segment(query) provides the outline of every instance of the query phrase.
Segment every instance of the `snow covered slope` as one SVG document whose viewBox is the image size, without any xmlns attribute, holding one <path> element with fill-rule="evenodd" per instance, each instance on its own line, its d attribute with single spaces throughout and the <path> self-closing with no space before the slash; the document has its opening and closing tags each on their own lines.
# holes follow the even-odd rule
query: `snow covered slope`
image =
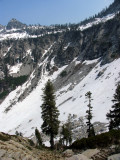
<svg viewBox="0 0 120 160">
<path fill-rule="evenodd" d="M 85 93 L 89 91 L 93 92 L 92 93 L 92 97 L 94 100 L 92 101 L 93 111 L 93 122 L 99 121 L 102 122 L 107 122 L 106 118 L 106 114 L 109 110 L 110 109 L 112 104 L 111 100 L 113 99 L 113 95 L 115 92 L 116 86 L 117 84 L 120 80 L 120 68 L 118 67 L 120 63 L 120 58 L 112 62 L 103 66 L 100 66 L 100 64 L 99 60 L 87 61 L 83 62 L 85 65 L 89 65 L 96 62 L 96 66 L 90 71 L 88 75 L 81 80 L 80 83 L 76 84 L 71 90 L 70 88 L 73 84 L 71 83 L 66 86 L 65 86 L 56 92 L 56 103 L 60 112 L 60 117 L 59 117 L 61 121 L 65 121 L 68 117 L 69 113 L 78 115 L 78 117 L 85 116 L 86 114 L 87 106 L 88 102 L 85 98 Z M 37 86 L 22 102 L 18 102 L 17 104 L 13 105 L 11 109 L 6 113 L 5 111 L 6 109 L 17 96 L 21 92 L 31 83 L 26 82 L 23 86 L 19 87 L 15 90 L 9 94 L 9 95 L 1 105 L 0 110 L 0 131 L 6 132 L 9 133 L 14 134 L 16 130 L 23 133 L 24 135 L 29 137 L 33 134 L 36 127 L 40 128 L 40 127 L 42 123 L 41 114 L 41 110 L 40 106 L 42 103 L 41 94 L 42 96 L 42 89 L 49 78 L 50 79 L 51 79 L 53 83 L 57 77 L 67 66 L 63 66 L 63 67 L 58 69 L 52 76 L 49 76 L 47 71 L 44 72 Z M 31 79 L 33 75 L 33 73 L 32 72 Z M 47 61 L 46 59 L 46 62 L 44 61 L 45 64 Z M 78 73 L 81 74 L 81 71 Z M 45 65 L 44 63 L 43 68 Z"/>
<path fill-rule="evenodd" d="M 86 24 L 87 25 L 82 25 L 78 27 L 79 28 L 77 29 L 82 31 L 91 27 L 94 25 L 96 25 L 100 23 L 103 23 L 109 20 L 114 18 L 116 14 L 114 13 L 112 14 L 110 14 L 104 17 L 100 18 L 95 18 L 95 20 L 91 22 Z"/>
<path fill-rule="evenodd" d="M 13 87 L 3 83 L 0 86 L 0 94 L 3 94 L 5 90 L 9 94 L 4 100 L 4 97 L 0 99 L 0 131 L 13 134 L 17 131 L 23 133 L 23 135 L 28 137 L 35 133 L 34 132 L 36 127 L 40 129 L 42 122 L 41 115 L 42 91 L 48 79 L 51 79 L 55 87 L 56 95 L 56 104 L 60 112 L 59 120 L 64 123 L 67 119 L 69 114 L 72 114 L 72 117 L 76 117 L 77 125 L 72 129 L 74 130 L 78 127 L 77 133 L 81 134 L 80 130 L 81 128 L 81 119 L 86 132 L 86 113 L 88 101 L 85 99 L 85 95 L 88 91 L 92 91 L 93 120 L 94 124 L 99 127 L 96 133 L 104 132 L 107 123 L 106 114 L 112 106 L 112 101 L 118 82 L 120 82 L 120 38 L 120 13 L 116 12 L 112 12 L 96 18 L 90 19 L 84 23 L 80 23 L 85 25 L 69 25 L 47 26 L 24 26 L 20 28 L 17 21 L 13 19 L 14 23 L 7 28 L 2 29 L 0 32 L 0 45 L 1 49 L 0 56 L 1 56 L 0 63 L 0 78 L 6 80 L 5 73 L 7 66 L 9 71 L 9 75 L 17 77 L 20 76 L 25 75 L 29 78 L 23 85 L 18 87 L 13 91 Z M 74 139 L 81 137 L 74 134 Z M 85 136 L 85 131 L 82 135 Z M 13 28 L 16 26 L 17 24 L 17 28 Z M 101 122 L 99 126 L 99 122 Z"/>
</svg>

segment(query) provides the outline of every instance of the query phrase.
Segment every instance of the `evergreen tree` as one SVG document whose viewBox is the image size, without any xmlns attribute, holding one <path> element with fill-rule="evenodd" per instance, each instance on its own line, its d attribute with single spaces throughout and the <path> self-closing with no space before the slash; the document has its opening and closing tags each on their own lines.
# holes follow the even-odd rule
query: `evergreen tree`
<svg viewBox="0 0 120 160">
<path fill-rule="evenodd" d="M 37 144 L 40 146 L 42 146 L 42 139 L 39 131 L 36 127 L 35 131 L 35 135 L 37 140 Z"/>
<path fill-rule="evenodd" d="M 66 140 L 66 147 L 68 143 L 69 132 L 68 128 L 64 125 L 63 124 L 61 133 L 63 137 L 62 139 L 63 141 L 63 146 Z"/>
<path fill-rule="evenodd" d="M 9 78 L 8 77 L 9 71 L 7 65 L 5 63 L 4 68 L 5 79 Z"/>
<path fill-rule="evenodd" d="M 62 137 L 63 145 L 66 140 L 66 147 L 69 141 L 70 146 L 72 142 L 72 134 L 70 126 L 70 123 L 67 123 L 63 125 L 62 128 L 61 134 L 63 138 Z"/>
<path fill-rule="evenodd" d="M 120 129 L 120 84 L 119 84 L 116 89 L 116 91 L 114 95 L 114 99 L 112 100 L 114 104 L 112 107 L 112 111 L 111 109 L 109 113 L 107 113 L 107 116 L 106 114 L 108 120 L 110 121 L 109 124 L 109 130 L 114 129 Z"/>
<path fill-rule="evenodd" d="M 92 113 L 92 109 L 93 107 L 91 105 L 92 98 L 91 97 L 92 93 L 90 91 L 85 94 L 85 95 L 89 102 L 88 105 L 88 110 L 86 111 L 87 115 L 87 120 L 89 121 L 86 122 L 88 127 L 87 131 L 88 133 L 88 137 L 95 136 L 94 128 L 91 122 L 92 118 L 93 118 Z"/>
<path fill-rule="evenodd" d="M 50 141 L 51 147 L 53 150 L 54 144 L 54 137 L 58 134 L 59 122 L 58 118 L 59 114 L 59 112 L 56 106 L 55 99 L 53 84 L 52 84 L 49 79 L 48 82 L 47 82 L 43 91 L 43 97 L 42 95 L 43 103 L 41 106 L 42 110 L 42 117 L 43 121 L 42 128 L 43 133 L 45 133 L 45 134 L 50 136 Z"/>
</svg>

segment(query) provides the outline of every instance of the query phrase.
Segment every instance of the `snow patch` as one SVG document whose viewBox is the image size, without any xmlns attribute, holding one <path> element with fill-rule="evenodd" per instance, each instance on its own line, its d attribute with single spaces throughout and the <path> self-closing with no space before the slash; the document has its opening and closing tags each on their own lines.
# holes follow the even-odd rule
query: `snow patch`
<svg viewBox="0 0 120 160">
<path fill-rule="evenodd" d="M 85 24 L 87 25 L 82 25 L 78 27 L 79 28 L 77 29 L 82 31 L 91 27 L 94 25 L 96 25 L 100 23 L 102 23 L 114 18 L 116 14 L 114 13 L 115 14 L 110 14 L 102 18 L 94 18 L 96 19 L 92 22 Z"/>
<path fill-rule="evenodd" d="M 15 66 L 10 67 L 9 71 L 11 76 L 13 74 L 15 73 L 18 73 L 20 70 L 21 65 L 22 67 L 22 63 L 18 63 L 20 64 L 16 64 Z"/>
<path fill-rule="evenodd" d="M 63 49 L 64 51 L 67 50 L 67 49 L 71 43 L 70 41 L 67 45 L 67 47 L 66 45 Z"/>
<path fill-rule="evenodd" d="M 100 58 L 92 60 L 85 60 L 83 63 L 83 64 L 88 65 L 95 63 L 97 63 Z"/>
</svg>

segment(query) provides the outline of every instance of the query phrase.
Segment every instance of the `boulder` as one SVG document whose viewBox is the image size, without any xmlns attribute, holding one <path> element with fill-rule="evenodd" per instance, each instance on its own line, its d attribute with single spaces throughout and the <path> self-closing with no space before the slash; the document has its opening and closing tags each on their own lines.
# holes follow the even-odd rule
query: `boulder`
<svg viewBox="0 0 120 160">
<path fill-rule="evenodd" d="M 108 157 L 108 160 L 120 160 L 120 152 L 119 154 L 115 154 Z"/>
<path fill-rule="evenodd" d="M 76 155 L 75 155 L 69 158 L 64 159 L 66 160 L 91 160 L 89 158 L 84 155 L 80 154 Z"/>
<path fill-rule="evenodd" d="M 1 149 L 0 150 L 0 157 L 4 156 L 6 152 L 5 150 Z"/>
<path fill-rule="evenodd" d="M 63 156 L 66 157 L 70 157 L 74 155 L 74 152 L 72 150 L 68 149 L 67 150 L 63 152 Z"/>
<path fill-rule="evenodd" d="M 99 153 L 101 151 L 97 149 L 89 149 L 85 151 L 82 153 L 82 154 L 89 158 L 90 158 L 95 155 Z"/>
</svg>

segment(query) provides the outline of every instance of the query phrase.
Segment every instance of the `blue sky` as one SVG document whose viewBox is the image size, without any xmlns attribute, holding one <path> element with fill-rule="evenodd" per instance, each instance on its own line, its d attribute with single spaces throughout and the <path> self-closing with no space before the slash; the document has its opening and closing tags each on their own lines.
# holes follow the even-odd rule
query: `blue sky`
<svg viewBox="0 0 120 160">
<path fill-rule="evenodd" d="M 73 23 L 77 23 L 86 18 L 95 14 L 99 12 L 104 8 L 108 6 L 115 0 L 0 0 L 0 24 L 5 25 L 7 25 L 8 21 L 12 19 L 13 18 L 15 18 L 20 21 L 27 24 L 39 24 L 43 25 L 58 24 Z"/>
</svg>

